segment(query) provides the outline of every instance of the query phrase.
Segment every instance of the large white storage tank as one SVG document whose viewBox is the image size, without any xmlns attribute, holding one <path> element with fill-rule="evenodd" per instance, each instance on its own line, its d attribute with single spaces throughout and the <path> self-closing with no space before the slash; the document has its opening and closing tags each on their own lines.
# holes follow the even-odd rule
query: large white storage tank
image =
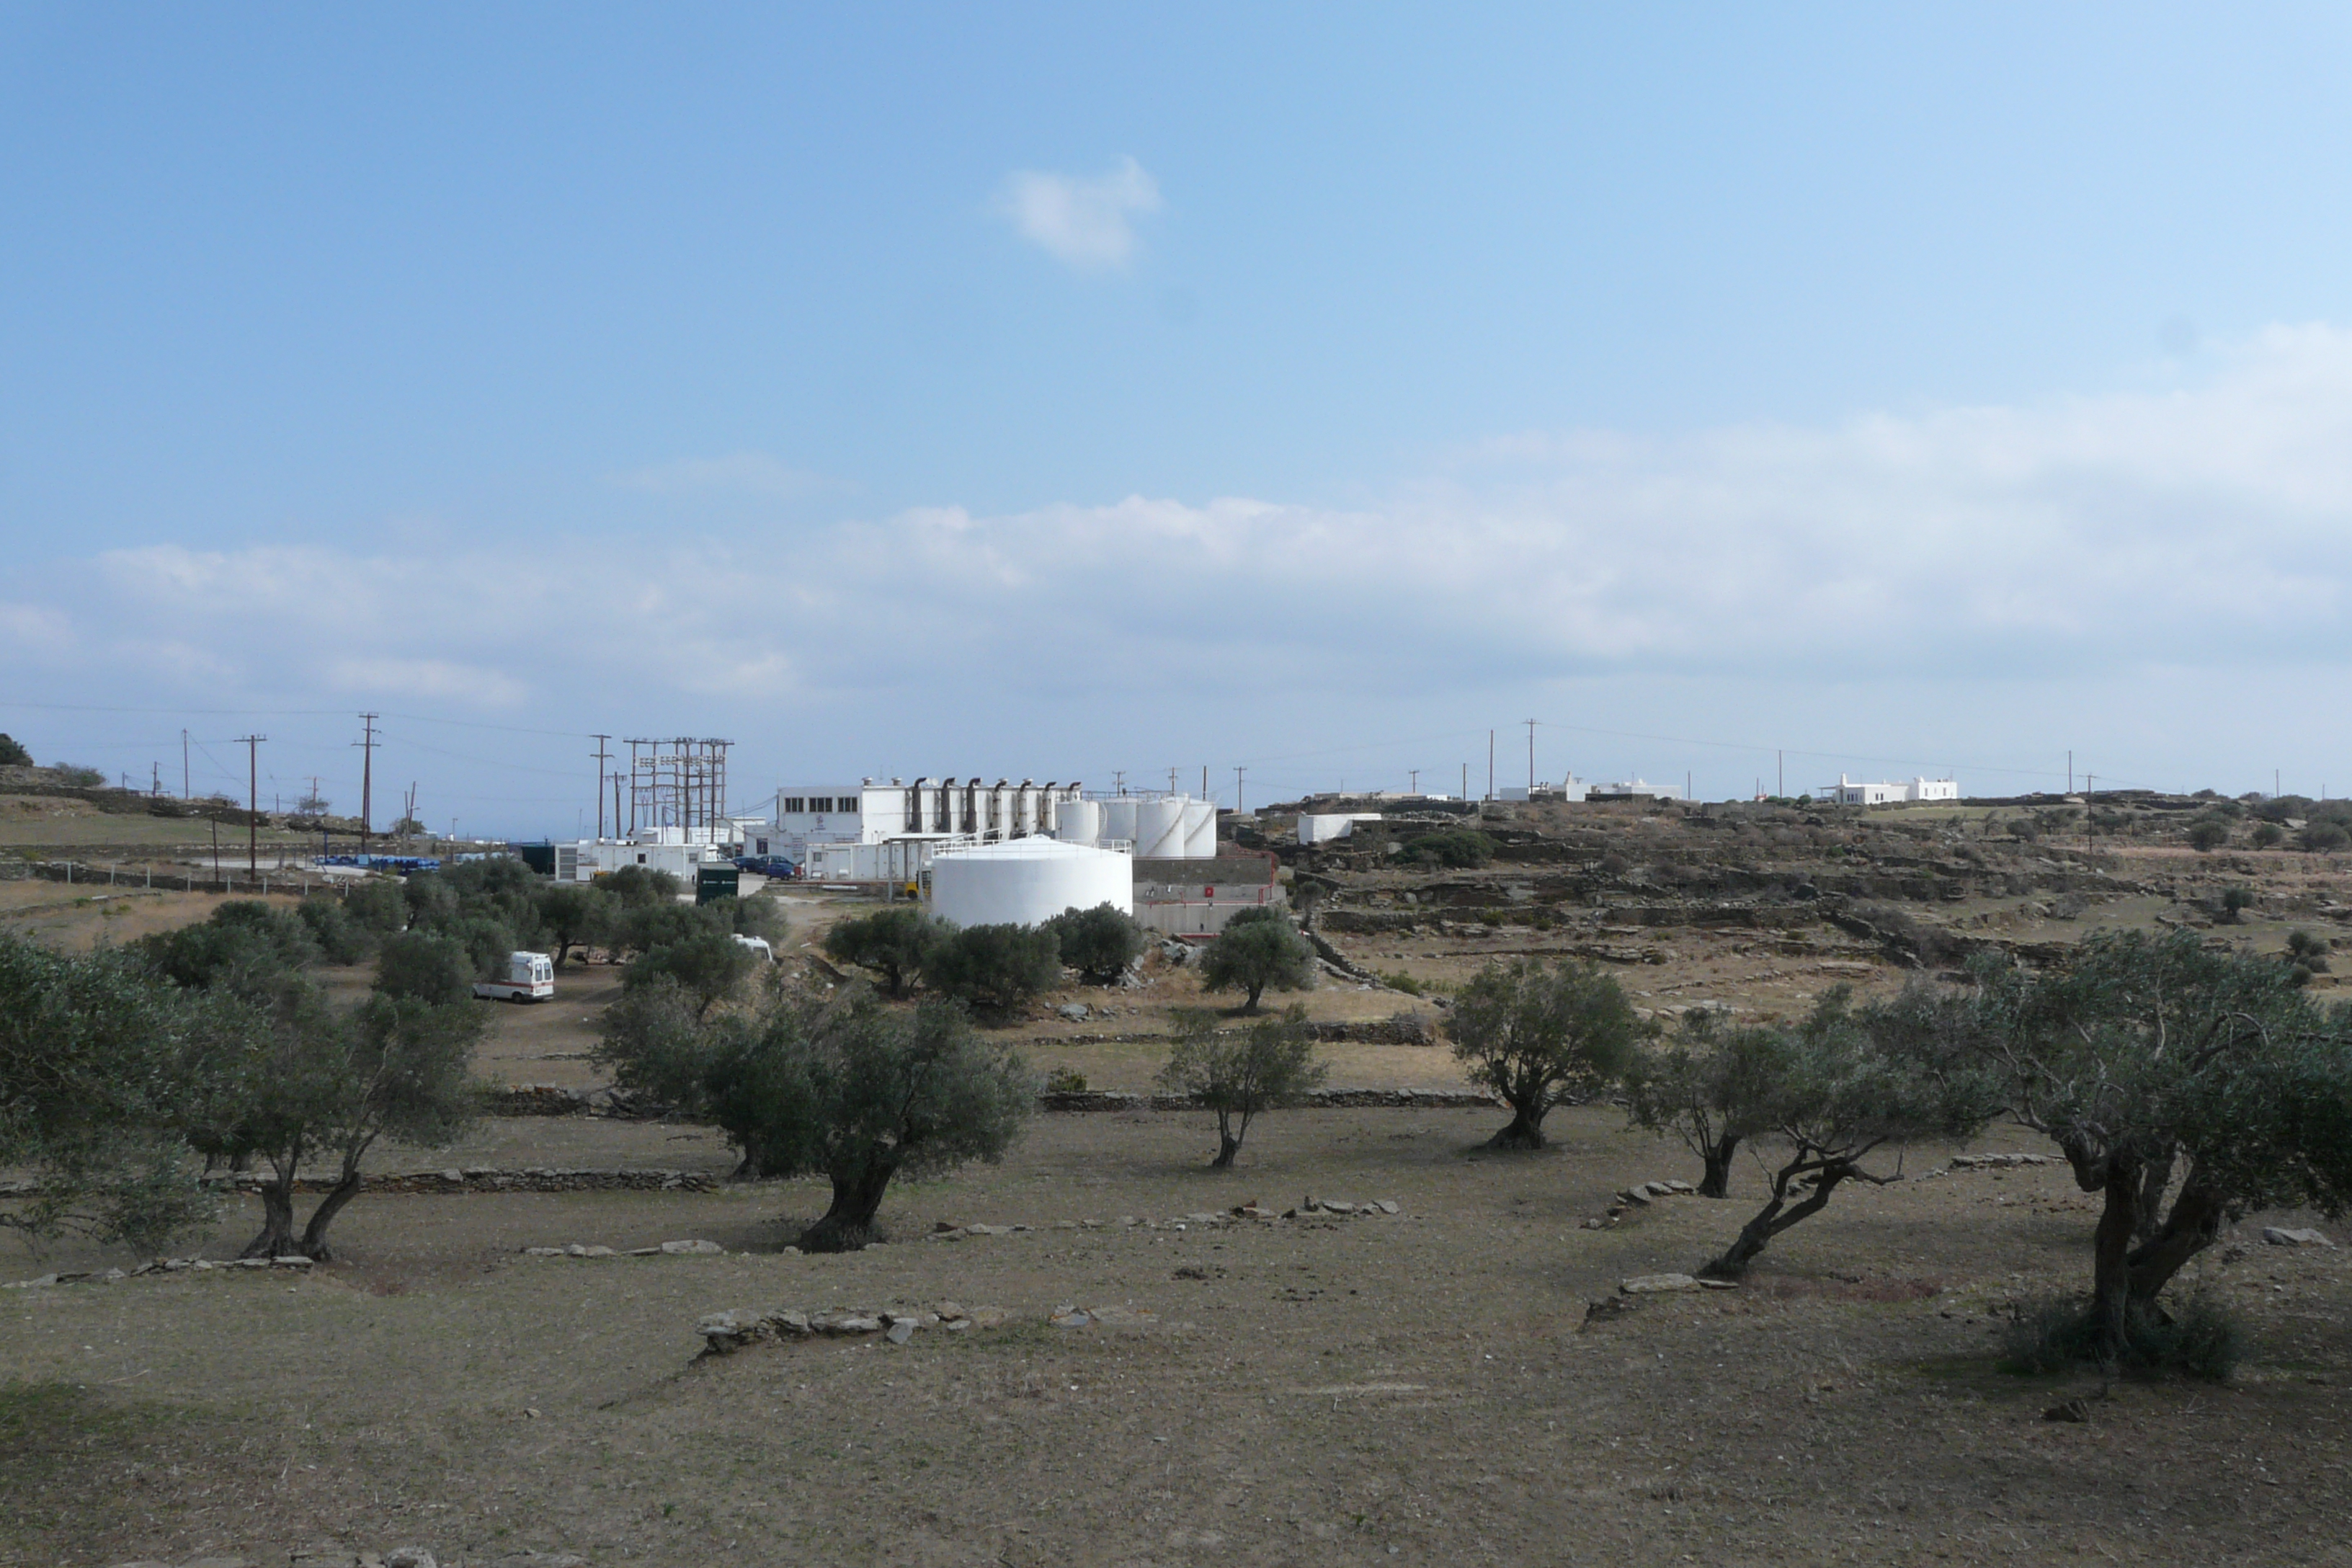
<svg viewBox="0 0 2352 1568">
<path fill-rule="evenodd" d="M 1136 839 L 1137 815 L 1139 801 L 1131 797 L 1119 797 L 1099 802 L 1102 811 L 1102 824 L 1097 843 L 1125 841 L 1132 845 Z"/>
<path fill-rule="evenodd" d="M 1123 912 L 1133 913 L 1133 868 L 1129 856 L 1055 839 L 1030 837 L 1013 841 L 940 850 L 930 862 L 930 896 L 932 913 L 958 926 L 1010 923 L 1033 926 L 1073 908 L 1088 909 L 1107 901 Z"/>
<path fill-rule="evenodd" d="M 1181 797 L 1139 800 L 1135 805 L 1135 826 L 1132 837 L 1134 856 L 1142 858 L 1181 858 L 1184 854 L 1183 816 L 1184 802 Z"/>
<path fill-rule="evenodd" d="M 1216 806 L 1213 801 L 1189 800 L 1184 803 L 1184 839 L 1183 857 L 1190 858 L 1214 858 L 1216 852 Z"/>
<path fill-rule="evenodd" d="M 1053 837 L 1062 842 L 1090 847 L 1097 844 L 1103 835 L 1103 808 L 1099 803 L 1077 799 L 1070 799 L 1056 803 Z"/>
</svg>

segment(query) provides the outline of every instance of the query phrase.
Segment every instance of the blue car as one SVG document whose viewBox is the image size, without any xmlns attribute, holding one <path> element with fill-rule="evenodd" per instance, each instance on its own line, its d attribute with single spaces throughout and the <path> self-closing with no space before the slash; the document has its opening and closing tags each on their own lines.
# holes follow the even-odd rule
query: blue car
<svg viewBox="0 0 2352 1568">
<path fill-rule="evenodd" d="M 798 876 L 798 868 L 783 858 L 774 856 L 739 857 L 732 862 L 740 871 L 750 872 L 772 879 L 790 879 Z"/>
</svg>

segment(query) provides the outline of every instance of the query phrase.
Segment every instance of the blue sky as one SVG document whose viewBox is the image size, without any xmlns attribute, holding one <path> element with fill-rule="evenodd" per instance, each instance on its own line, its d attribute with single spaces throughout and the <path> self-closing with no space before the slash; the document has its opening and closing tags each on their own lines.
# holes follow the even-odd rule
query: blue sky
<svg viewBox="0 0 2352 1568">
<path fill-rule="evenodd" d="M 1703 794 L 1744 794 L 1786 746 L 1792 778 L 1952 767 L 1984 793 L 2034 787 L 2065 764 L 2169 788 L 2352 784 L 2320 697 L 2342 672 L 2352 453 L 2351 18 L 2323 7 L 1622 8 L 664 7 L 122 8 L 3 5 L 0 28 L 0 723 L 41 752 L 142 773 L 179 739 L 269 731 L 272 772 L 345 781 L 360 708 L 400 712 L 391 772 L 485 831 L 563 830 L 591 801 L 581 732 L 730 734 L 740 790 L 872 773 L 1252 774 L 1254 795 L 1483 773 L 1486 731 L 1538 717 L 1540 772 L 1695 777 Z"/>
</svg>

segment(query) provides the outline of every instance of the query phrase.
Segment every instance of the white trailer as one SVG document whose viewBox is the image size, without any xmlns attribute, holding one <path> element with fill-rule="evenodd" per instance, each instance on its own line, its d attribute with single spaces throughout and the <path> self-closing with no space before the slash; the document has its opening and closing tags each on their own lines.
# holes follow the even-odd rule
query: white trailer
<svg viewBox="0 0 2352 1568">
<path fill-rule="evenodd" d="M 503 976 L 474 984 L 473 994 L 477 998 L 510 1001 L 520 1003 L 549 1000 L 554 996 L 553 962 L 550 954 L 516 951 L 509 954 Z"/>
</svg>

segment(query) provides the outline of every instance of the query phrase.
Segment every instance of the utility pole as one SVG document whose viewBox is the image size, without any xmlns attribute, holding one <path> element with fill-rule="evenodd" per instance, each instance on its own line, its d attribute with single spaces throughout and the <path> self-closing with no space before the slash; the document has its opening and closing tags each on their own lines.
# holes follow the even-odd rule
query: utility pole
<svg viewBox="0 0 2352 1568">
<path fill-rule="evenodd" d="M 1486 798 L 1490 801 L 1494 798 L 1496 779 L 1496 731 L 1490 727 L 1489 737 L 1489 753 Z"/>
<path fill-rule="evenodd" d="M 1202 769 L 1202 799 L 1205 801 L 1210 800 L 1209 765 L 1204 763 Z"/>
<path fill-rule="evenodd" d="M 2070 795 L 2074 794 L 2073 752 L 2070 748 L 2067 752 L 2067 779 L 2066 793 Z"/>
<path fill-rule="evenodd" d="M 601 841 L 604 836 L 604 790 L 606 774 L 606 764 L 609 759 L 607 744 L 611 736 L 603 732 L 593 736 L 599 742 L 599 752 L 595 754 L 599 766 L 596 793 L 599 813 L 597 837 Z"/>
<path fill-rule="evenodd" d="M 1537 721 L 1531 718 L 1525 721 L 1528 730 L 1528 797 L 1531 805 L 1534 799 L 1536 784 L 1535 752 L 1535 732 Z"/>
<path fill-rule="evenodd" d="M 1409 770 L 1410 784 L 1409 788 L 1409 793 L 1416 796 L 1419 795 L 1418 784 L 1418 770 Z"/>
<path fill-rule="evenodd" d="M 257 877 L 257 744 L 268 738 L 256 733 L 239 739 L 248 745 L 249 773 L 248 828 L 248 878 Z"/>
<path fill-rule="evenodd" d="M 1114 770 L 1115 794 L 1123 796 L 1126 793 L 1123 770 Z"/>
<path fill-rule="evenodd" d="M 372 764 L 374 738 L 373 723 L 379 715 L 373 712 L 361 714 L 363 721 L 363 740 L 360 743 L 363 751 L 362 795 L 360 837 L 360 853 L 365 855 L 372 828 Z"/>
<path fill-rule="evenodd" d="M 1786 799 L 1785 778 L 1785 754 L 1783 751 L 1776 750 L 1776 798 Z"/>
<path fill-rule="evenodd" d="M 1177 794 L 1177 782 L 1179 770 L 1172 766 L 1169 769 L 1169 794 L 1171 797 Z"/>
<path fill-rule="evenodd" d="M 1467 800 L 1467 765 L 1465 762 L 1462 766 L 1462 798 L 1465 803 Z"/>
<path fill-rule="evenodd" d="M 1243 784 L 1245 769 L 1238 764 L 1235 768 L 1236 777 L 1236 816 L 1243 813 Z"/>
<path fill-rule="evenodd" d="M 160 762 L 155 762 L 152 766 L 151 795 L 161 796 L 160 770 Z"/>
<path fill-rule="evenodd" d="M 184 727 L 183 731 L 184 771 L 184 784 L 183 796 L 184 800 L 192 798 L 191 776 L 189 763 L 189 744 L 188 731 Z"/>
</svg>

